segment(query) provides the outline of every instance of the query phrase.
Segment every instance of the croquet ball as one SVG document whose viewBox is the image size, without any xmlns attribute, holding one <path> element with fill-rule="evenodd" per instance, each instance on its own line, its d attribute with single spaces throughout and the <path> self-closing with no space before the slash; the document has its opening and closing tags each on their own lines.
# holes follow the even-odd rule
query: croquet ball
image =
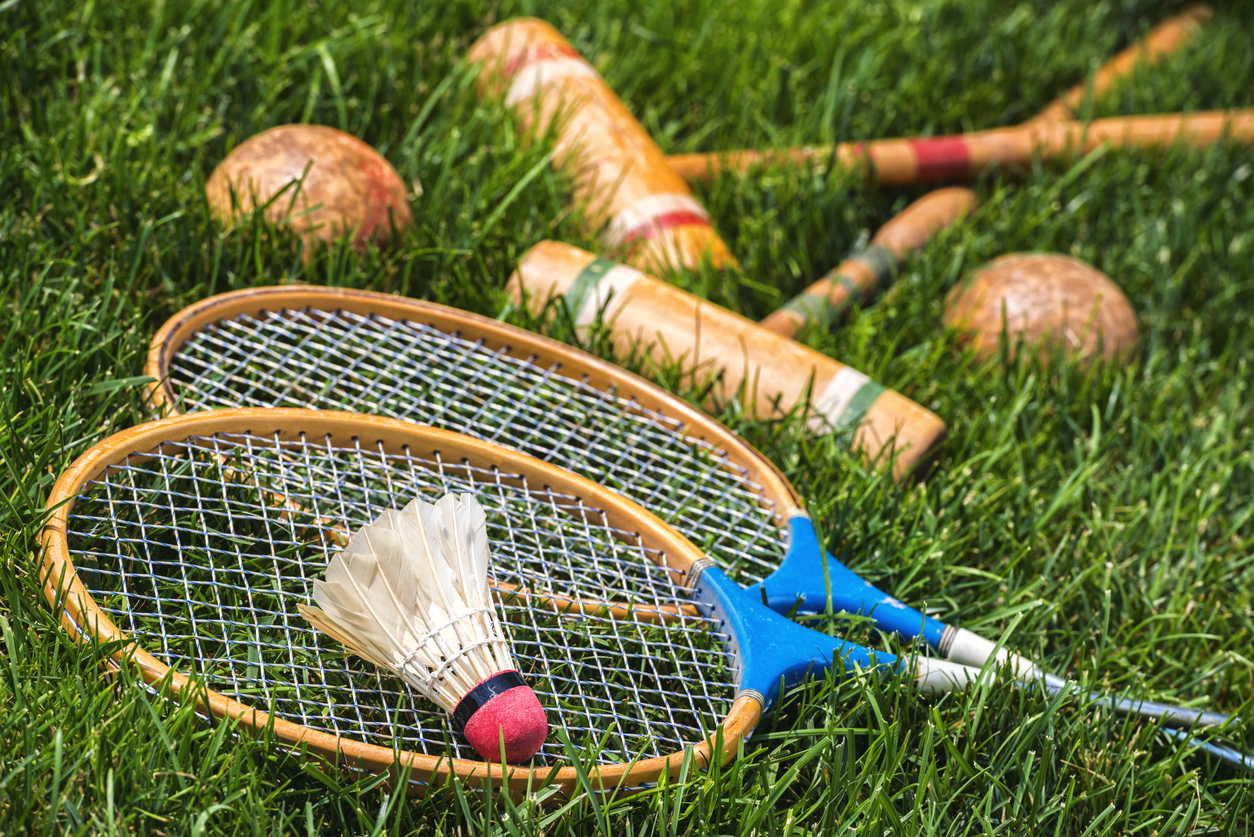
<svg viewBox="0 0 1254 837">
<path fill-rule="evenodd" d="M 945 301 L 943 322 L 957 329 L 982 358 L 996 355 L 1004 323 L 1012 350 L 1022 334 L 1026 346 L 1049 350 L 1058 345 L 1069 355 L 1087 360 L 1100 350 L 1107 360 L 1127 356 L 1139 339 L 1137 318 L 1126 296 L 1108 277 L 1082 261 L 1056 253 L 1007 254 L 981 267 L 950 291 Z"/>
<path fill-rule="evenodd" d="M 316 239 L 328 243 L 346 234 L 352 234 L 354 246 L 362 251 L 369 240 L 386 241 L 393 229 L 402 230 L 412 222 L 405 185 L 388 161 L 363 141 L 334 128 L 312 125 L 283 125 L 257 134 L 236 147 L 213 172 L 205 185 L 208 202 L 215 216 L 224 224 L 269 203 L 264 216 L 273 223 L 289 223 L 312 244 Z"/>
</svg>

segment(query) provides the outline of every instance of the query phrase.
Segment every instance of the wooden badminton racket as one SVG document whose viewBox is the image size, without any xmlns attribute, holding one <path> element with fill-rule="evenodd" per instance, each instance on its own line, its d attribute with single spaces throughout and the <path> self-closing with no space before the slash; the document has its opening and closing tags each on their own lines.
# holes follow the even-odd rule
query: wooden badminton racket
<svg viewBox="0 0 1254 837">
<path fill-rule="evenodd" d="M 316 630 L 298 614 L 347 533 L 416 497 L 433 499 L 449 492 L 473 494 L 487 513 L 495 607 L 513 657 L 543 703 L 550 721 L 592 762 L 595 790 L 640 788 L 677 774 L 690 747 L 699 766 L 731 757 L 785 687 L 837 664 L 904 672 L 929 691 L 947 691 L 976 681 L 980 671 L 936 660 L 894 658 L 803 627 L 765 608 L 673 529 L 622 495 L 532 457 L 479 439 L 394 419 L 330 411 L 245 409 L 204 412 L 164 419 L 116 434 L 93 447 L 63 474 L 49 496 L 42 577 L 47 597 L 70 632 L 83 641 L 118 642 L 114 663 L 136 665 L 146 681 L 250 731 L 272 730 L 278 742 L 335 764 L 378 773 L 408 768 L 411 781 L 422 787 L 456 774 L 464 782 L 505 784 L 518 795 L 549 780 L 570 797 L 580 785 L 568 751 L 552 736 L 528 766 L 505 767 L 480 760 L 454 730 L 448 714 Z"/>
<path fill-rule="evenodd" d="M 356 410 L 412 420 L 506 445 L 588 478 L 645 506 L 707 555 L 717 556 L 728 576 L 778 612 L 834 610 L 870 616 L 879 628 L 906 638 L 921 637 L 951 661 L 979 667 L 994 659 L 1026 674 L 1040 668 L 981 637 L 917 610 L 873 587 L 825 550 L 795 490 L 769 460 L 706 414 L 636 375 L 571 347 L 491 319 L 430 303 L 367 292 L 291 286 L 239 291 L 208 299 L 174 315 L 153 338 L 145 371 L 157 380 L 149 391 L 156 410 L 170 412 L 245 407 L 301 407 Z M 1226 716 L 1144 702 L 1138 697 L 1092 696 L 1102 704 L 1184 725 L 1221 723 Z"/>
</svg>

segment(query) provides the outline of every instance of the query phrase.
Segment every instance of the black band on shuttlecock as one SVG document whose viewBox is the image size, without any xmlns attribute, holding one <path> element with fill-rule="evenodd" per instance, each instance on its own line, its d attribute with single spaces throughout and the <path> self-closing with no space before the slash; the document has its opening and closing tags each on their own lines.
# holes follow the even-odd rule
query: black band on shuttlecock
<svg viewBox="0 0 1254 837">
<path fill-rule="evenodd" d="M 517 671 L 509 670 L 500 672 L 483 681 L 464 696 L 452 712 L 451 716 L 454 727 L 459 733 L 463 732 L 466 725 L 477 711 L 495 697 L 509 690 L 527 684 Z"/>
</svg>

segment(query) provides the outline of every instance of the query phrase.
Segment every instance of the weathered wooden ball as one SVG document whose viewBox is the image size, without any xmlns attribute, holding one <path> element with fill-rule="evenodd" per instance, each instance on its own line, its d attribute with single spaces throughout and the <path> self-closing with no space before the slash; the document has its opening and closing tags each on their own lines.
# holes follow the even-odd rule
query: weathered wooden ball
<svg viewBox="0 0 1254 837">
<path fill-rule="evenodd" d="M 1008 254 L 986 264 L 951 290 L 945 301 L 943 323 L 956 328 L 982 358 L 996 355 L 1004 322 L 1012 350 L 1021 334 L 1027 346 L 1050 350 L 1059 345 L 1066 353 L 1084 360 L 1093 359 L 1099 349 L 1108 361 L 1129 355 L 1139 339 L 1139 325 L 1128 298 L 1108 277 L 1082 261 L 1064 255 L 1044 253 Z"/>
<path fill-rule="evenodd" d="M 257 134 L 236 147 L 216 168 L 206 183 L 206 193 L 212 212 L 225 224 L 273 200 L 264 215 L 271 223 L 289 223 L 311 245 L 317 240 L 329 243 L 351 232 L 355 248 L 364 250 L 368 241 L 385 242 L 394 229 L 403 231 L 412 221 L 405 184 L 385 158 L 367 144 L 335 128 L 313 125 L 282 125 Z"/>
</svg>

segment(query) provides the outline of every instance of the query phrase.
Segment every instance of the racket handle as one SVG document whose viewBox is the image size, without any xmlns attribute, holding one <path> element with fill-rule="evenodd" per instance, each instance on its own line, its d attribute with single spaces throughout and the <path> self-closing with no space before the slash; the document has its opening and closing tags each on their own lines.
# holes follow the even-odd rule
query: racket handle
<svg viewBox="0 0 1254 837">
<path fill-rule="evenodd" d="M 700 382 L 711 379 L 714 399 L 744 399 L 750 411 L 764 417 L 808 407 L 815 431 L 850 431 L 853 445 L 874 468 L 893 461 L 893 477 L 901 479 L 945 436 L 946 426 L 935 414 L 829 357 L 761 328 L 758 324 L 665 283 L 571 246 L 546 240 L 525 253 L 507 287 L 516 303 L 527 300 L 533 313 L 541 314 L 550 298 L 560 296 L 575 326 L 589 326 L 598 321 L 611 324 L 616 354 L 626 358 L 639 347 L 659 366 L 677 365 Z"/>
<path fill-rule="evenodd" d="M 1092 705 L 1104 707 L 1122 715 L 1136 715 L 1150 719 L 1161 720 L 1169 727 L 1220 726 L 1232 719 L 1230 714 L 1192 709 L 1163 703 L 1093 691 L 1088 693 L 1088 699 Z M 1054 695 L 1068 687 L 1068 682 L 1056 675 L 1042 674 L 1042 680 L 1047 691 Z"/>
<path fill-rule="evenodd" d="M 484 63 L 477 82 L 481 98 L 503 96 L 524 128 L 541 133 L 556 125 L 555 166 L 572 177 L 575 205 L 582 207 L 589 225 L 607 248 L 619 248 L 624 261 L 653 272 L 695 266 L 708 259 L 716 265 L 735 265 L 735 260 L 684 180 L 672 171 L 659 147 L 602 78 L 554 27 L 538 19 L 518 18 L 492 27 L 469 49 L 468 60 Z"/>
<path fill-rule="evenodd" d="M 1122 715 L 1135 715 L 1154 720 L 1161 720 L 1164 725 L 1162 732 L 1184 745 L 1197 747 L 1203 752 L 1236 767 L 1254 772 L 1254 757 L 1233 748 L 1203 740 L 1192 730 L 1197 727 L 1221 726 L 1232 718 L 1229 714 L 1204 711 L 1098 692 L 1088 692 L 1088 700 L 1092 705 L 1104 707 Z M 1066 680 L 1046 673 L 1042 678 L 1047 693 L 1056 694 L 1070 687 Z"/>
<path fill-rule="evenodd" d="M 851 304 L 871 294 L 880 286 L 890 282 L 907 255 L 922 248 L 938 233 L 971 212 L 977 204 L 975 193 L 966 187 L 953 187 L 934 191 L 920 198 L 882 226 L 868 246 L 857 252 L 790 301 L 761 321 L 762 328 L 792 338 L 809 322 L 828 327 L 834 326 Z"/>
<path fill-rule="evenodd" d="M 1039 679 L 1048 693 L 1055 694 L 1069 687 L 1067 681 L 1055 675 L 1047 673 L 1028 659 L 1004 647 L 998 649 L 995 643 L 964 629 L 948 626 L 937 647 L 947 660 L 981 669 L 995 652 L 997 666 L 1010 665 L 1018 679 Z M 1136 698 L 1119 696 L 1095 691 L 1088 694 L 1088 700 L 1094 705 L 1104 707 L 1123 715 L 1134 715 L 1162 721 L 1170 727 L 1218 726 L 1230 720 L 1230 714 L 1198 710 Z"/>
<path fill-rule="evenodd" d="M 1219 713 L 1207 713 L 1159 704 L 1090 692 L 1089 698 L 1093 704 L 1107 707 L 1122 714 L 1134 714 L 1153 719 L 1162 719 L 1164 724 L 1185 727 L 1219 725 L 1230 717 Z M 919 658 L 917 662 L 916 683 L 920 690 L 932 694 L 941 694 L 964 690 L 977 683 L 981 669 L 929 658 Z M 1254 757 L 1233 748 L 1203 740 L 1190 730 L 1167 726 L 1161 731 L 1182 744 L 1196 747 L 1207 754 L 1234 766 L 1254 772 Z M 1042 676 L 1047 690 L 1053 695 L 1067 687 L 1065 682 L 1051 674 Z"/>
<path fill-rule="evenodd" d="M 1196 746 L 1203 752 L 1234 766 L 1254 773 L 1254 757 L 1233 748 L 1202 740 L 1195 735 L 1185 730 L 1167 727 L 1162 730 L 1163 733 L 1181 743 L 1190 746 Z"/>
</svg>

